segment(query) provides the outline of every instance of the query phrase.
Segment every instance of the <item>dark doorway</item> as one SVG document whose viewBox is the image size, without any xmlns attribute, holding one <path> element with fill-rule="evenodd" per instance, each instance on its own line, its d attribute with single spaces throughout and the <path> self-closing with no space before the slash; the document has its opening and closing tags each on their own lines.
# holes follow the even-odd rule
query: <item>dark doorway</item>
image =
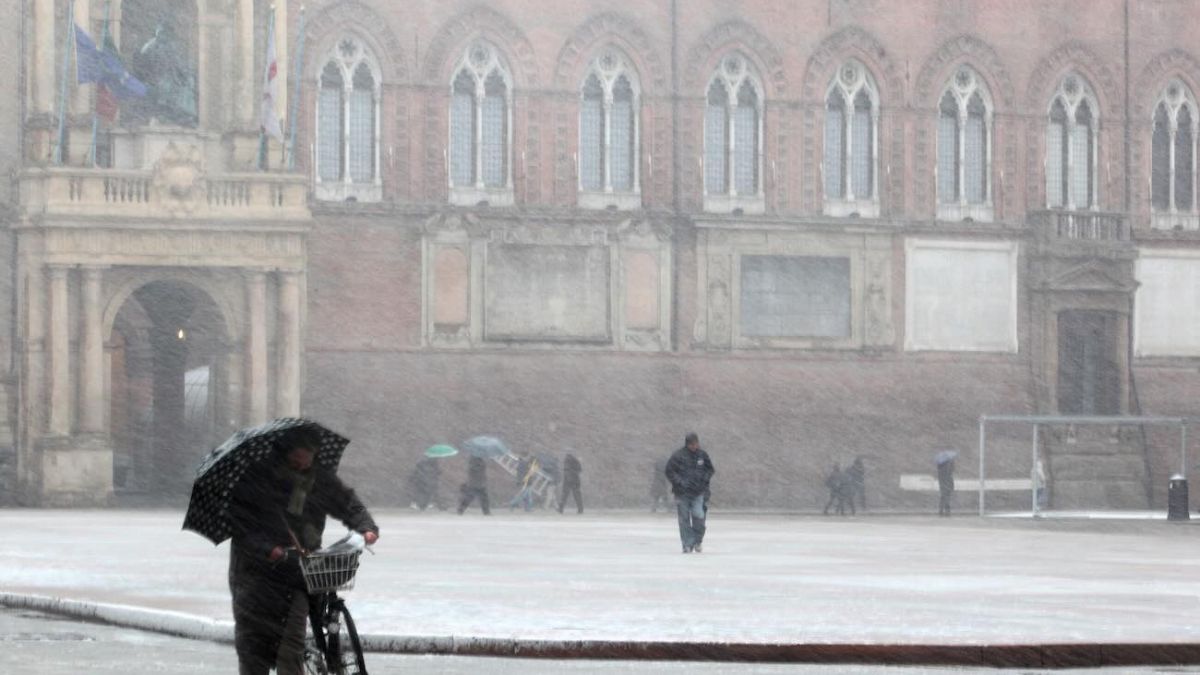
<svg viewBox="0 0 1200 675">
<path fill-rule="evenodd" d="M 188 284 L 166 281 L 149 283 L 132 294 L 118 314 L 112 341 L 112 436 L 114 447 L 114 487 L 118 492 L 137 493 L 166 498 L 185 498 L 197 462 L 224 430 L 220 427 L 221 389 L 226 359 L 224 322 L 214 302 L 202 291 Z"/>
<path fill-rule="evenodd" d="M 1060 414 L 1095 415 L 1116 415 L 1121 413 L 1120 394 L 1121 363 L 1118 337 L 1119 315 L 1109 312 L 1078 310 L 1069 310 L 1058 314 L 1058 405 Z"/>
</svg>

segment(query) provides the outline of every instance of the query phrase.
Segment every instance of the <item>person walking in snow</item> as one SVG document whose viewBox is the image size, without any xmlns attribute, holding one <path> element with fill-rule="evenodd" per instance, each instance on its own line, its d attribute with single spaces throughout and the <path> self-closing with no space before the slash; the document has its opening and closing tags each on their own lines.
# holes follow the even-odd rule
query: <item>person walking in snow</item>
<svg viewBox="0 0 1200 675">
<path fill-rule="evenodd" d="M 865 468 L 862 456 L 855 458 L 854 462 L 846 469 L 845 473 L 847 488 L 848 498 L 853 513 L 856 502 L 861 510 L 866 511 L 865 488 Z"/>
<path fill-rule="evenodd" d="M 460 486 L 460 502 L 457 509 L 457 514 L 462 515 L 474 499 L 478 498 L 483 514 L 490 515 L 490 508 L 487 484 L 486 462 L 482 457 L 471 456 L 468 461 L 468 481 Z"/>
<path fill-rule="evenodd" d="M 685 437 L 685 445 L 673 453 L 667 463 L 665 474 L 672 487 L 676 502 L 680 535 L 683 553 L 700 553 L 706 531 L 706 518 L 711 479 L 716 470 L 710 457 L 700 446 L 697 433 L 688 433 Z"/>
<path fill-rule="evenodd" d="M 937 462 L 937 474 L 939 489 L 939 516 L 948 517 L 951 515 L 951 506 L 953 494 L 955 489 L 954 476 L 954 457 L 949 455 L 942 461 Z"/>
<path fill-rule="evenodd" d="M 829 515 L 830 508 L 836 505 L 838 515 L 844 515 L 845 509 L 846 476 L 839 464 L 835 462 L 830 472 L 827 476 L 824 483 L 829 491 L 829 498 L 823 510 L 823 515 Z"/>
<path fill-rule="evenodd" d="M 578 458 L 573 453 L 567 453 L 563 462 L 563 475 L 561 497 L 558 504 L 558 512 L 563 513 L 568 496 L 573 495 L 578 514 L 583 514 L 583 507 L 581 493 L 581 477 L 582 467 Z"/>
</svg>

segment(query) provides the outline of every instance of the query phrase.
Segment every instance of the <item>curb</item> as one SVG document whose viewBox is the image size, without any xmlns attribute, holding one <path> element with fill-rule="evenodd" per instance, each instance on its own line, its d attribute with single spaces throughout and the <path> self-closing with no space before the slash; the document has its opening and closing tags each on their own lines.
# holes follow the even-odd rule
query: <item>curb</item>
<svg viewBox="0 0 1200 675">
<path fill-rule="evenodd" d="M 364 651 L 384 653 L 552 659 L 630 660 L 838 664 L 1028 668 L 1078 668 L 1200 665 L 1200 643 L 1086 643 L 1007 645 L 820 644 L 724 643 L 659 641 L 531 640 L 515 638 L 427 637 L 362 634 Z M 73 618 L 192 639 L 224 643 L 233 642 L 233 624 L 177 612 L 37 595 L 0 592 L 0 607 L 34 610 Z"/>
<path fill-rule="evenodd" d="M 126 605 L 101 603 L 48 596 L 0 592 L 0 606 L 17 609 L 34 610 L 89 621 L 192 639 L 233 644 L 233 622 L 217 621 L 183 613 Z"/>
</svg>

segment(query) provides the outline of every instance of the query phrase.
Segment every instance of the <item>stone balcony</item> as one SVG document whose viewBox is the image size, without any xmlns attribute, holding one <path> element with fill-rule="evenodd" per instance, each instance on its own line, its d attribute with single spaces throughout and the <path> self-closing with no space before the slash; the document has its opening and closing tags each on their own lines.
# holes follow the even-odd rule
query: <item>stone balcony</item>
<svg viewBox="0 0 1200 675">
<path fill-rule="evenodd" d="M 40 167 L 26 169 L 18 175 L 21 214 L 25 220 L 45 223 L 100 219 L 107 220 L 168 222 L 173 220 L 203 222 L 233 221 L 243 226 L 295 223 L 311 219 L 307 201 L 308 187 L 305 175 L 266 172 L 207 174 L 195 153 L 169 152 L 150 170 L 127 170 L 68 167 Z"/>
<path fill-rule="evenodd" d="M 1082 210 L 1043 210 L 1029 212 L 1029 221 L 1039 238 L 1048 241 L 1073 241 L 1107 243 L 1128 242 L 1131 237 L 1129 218 L 1123 213 Z"/>
</svg>

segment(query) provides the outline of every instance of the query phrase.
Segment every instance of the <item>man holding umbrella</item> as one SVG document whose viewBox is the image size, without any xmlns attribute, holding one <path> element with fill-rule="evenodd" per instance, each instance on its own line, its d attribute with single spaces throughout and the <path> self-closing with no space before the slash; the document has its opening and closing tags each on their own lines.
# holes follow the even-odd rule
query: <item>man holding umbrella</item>
<svg viewBox="0 0 1200 675">
<path fill-rule="evenodd" d="M 303 673 L 304 639 L 310 605 L 294 550 L 319 549 L 327 515 L 335 517 L 352 530 L 362 533 L 367 545 L 378 540 L 378 528 L 362 502 L 336 475 L 337 464 L 348 440 L 310 421 L 287 418 L 239 433 L 209 455 L 200 467 L 184 525 L 216 542 L 231 536 L 229 577 L 235 623 L 235 641 L 240 675 L 266 675 L 273 666 L 282 675 Z"/>
<path fill-rule="evenodd" d="M 937 453 L 935 460 L 939 489 L 939 516 L 950 517 L 952 499 L 955 488 L 954 477 L 954 461 L 958 452 L 951 450 L 944 450 Z"/>
</svg>

